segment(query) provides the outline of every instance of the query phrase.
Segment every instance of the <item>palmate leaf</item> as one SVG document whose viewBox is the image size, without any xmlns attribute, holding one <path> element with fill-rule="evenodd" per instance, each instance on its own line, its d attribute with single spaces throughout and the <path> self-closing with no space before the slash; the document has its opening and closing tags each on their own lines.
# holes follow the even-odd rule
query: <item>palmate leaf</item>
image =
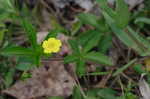
<svg viewBox="0 0 150 99">
<path fill-rule="evenodd" d="M 115 24 L 115 20 L 109 16 L 106 12 L 102 12 L 104 17 L 105 17 L 107 23 L 110 27 L 113 32 L 124 44 L 138 52 L 139 55 L 144 56 L 150 55 L 150 46 L 149 48 L 150 43 L 139 34 L 138 34 L 132 30 L 132 29 L 128 27 L 126 32 L 124 31 Z"/>
</svg>

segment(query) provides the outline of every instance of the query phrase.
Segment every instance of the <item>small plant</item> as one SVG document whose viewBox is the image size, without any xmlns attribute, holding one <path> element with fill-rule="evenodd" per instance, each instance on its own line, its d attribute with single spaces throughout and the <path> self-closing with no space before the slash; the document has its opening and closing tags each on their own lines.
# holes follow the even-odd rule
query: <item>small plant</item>
<svg viewBox="0 0 150 99">
<path fill-rule="evenodd" d="M 139 76 L 143 74 L 147 76 L 147 80 L 150 84 L 150 57 L 149 59 L 150 51 L 150 43 L 149 30 L 150 20 L 149 15 L 147 15 L 148 12 L 142 11 L 138 11 L 132 14 L 124 0 L 116 0 L 113 8 L 110 7 L 107 0 L 95 0 L 100 9 L 101 16 L 96 15 L 89 13 L 80 13 L 76 16 L 77 20 L 73 24 L 69 25 L 69 29 L 64 28 L 53 15 L 50 15 L 51 22 L 52 28 L 41 43 L 37 42 L 38 25 L 41 23 L 36 20 L 40 17 L 34 15 L 35 8 L 33 11 L 29 11 L 28 7 L 22 1 L 21 5 L 18 5 L 21 0 L 0 0 L 0 62 L 0 73 L 0 83 L 1 81 L 1 74 L 4 79 L 2 79 L 3 84 L 0 88 L 1 89 L 9 88 L 14 81 L 15 76 L 18 79 L 14 73 L 18 73 L 21 80 L 25 80 L 32 77 L 30 71 L 41 66 L 44 59 L 49 59 L 59 53 L 64 45 L 62 41 L 56 37 L 61 33 L 62 33 L 69 38 L 67 42 L 71 48 L 67 54 L 61 56 L 62 61 L 63 60 L 64 66 L 70 66 L 70 64 L 70 63 L 74 63 L 75 70 L 76 86 L 75 85 L 72 95 L 67 99 L 137 99 L 139 94 L 137 81 L 139 81 Z M 22 36 L 27 39 L 25 44 L 16 44 L 10 39 L 16 36 L 12 33 L 17 32 L 18 29 Z M 117 45 L 117 53 L 122 54 L 124 55 L 116 55 L 114 50 L 111 54 L 111 50 Z M 63 99 L 65 98 L 57 96 L 59 97 L 48 97 L 48 99 Z M 94 70 L 89 70 L 90 66 L 94 66 Z M 135 78 L 131 79 L 135 74 L 136 76 Z M 38 5 L 37 8 L 44 6 Z M 39 5 L 42 2 L 44 1 L 39 1 Z M 150 8 L 146 7 L 146 11 Z M 95 82 L 98 83 L 95 87 Z M 127 68 L 130 70 L 126 72 Z M 112 59 L 117 56 L 117 58 Z M 69 64 L 69 65 L 64 65 L 64 64 Z M 64 81 L 67 83 L 67 80 Z M 38 18 L 34 20 L 34 18 Z"/>
</svg>

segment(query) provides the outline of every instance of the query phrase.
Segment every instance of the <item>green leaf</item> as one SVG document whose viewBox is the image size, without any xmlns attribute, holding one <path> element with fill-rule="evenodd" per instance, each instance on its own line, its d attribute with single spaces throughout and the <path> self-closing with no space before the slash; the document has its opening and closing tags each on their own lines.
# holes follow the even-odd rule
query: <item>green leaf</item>
<svg viewBox="0 0 150 99">
<path fill-rule="evenodd" d="M 95 30 L 88 30 L 84 32 L 83 32 L 78 36 L 76 42 L 77 40 L 78 44 L 82 45 L 80 46 L 85 46 L 87 43 L 91 38 L 92 37 L 95 35 Z"/>
<path fill-rule="evenodd" d="M 130 13 L 128 9 L 128 7 L 124 0 L 116 0 L 116 12 L 117 14 L 115 18 L 116 22 L 117 25 L 121 28 L 125 28 L 128 24 L 130 17 Z"/>
<path fill-rule="evenodd" d="M 4 34 L 7 30 L 6 29 L 2 29 L 1 31 L 0 29 L 0 46 L 2 43 L 4 38 Z"/>
<path fill-rule="evenodd" d="M 82 95 L 78 86 L 76 86 L 73 91 L 73 94 L 71 99 L 83 99 Z"/>
<path fill-rule="evenodd" d="M 5 55 L 13 55 L 26 56 L 34 56 L 35 54 L 31 49 L 27 48 L 19 47 L 20 46 L 16 46 L 12 47 L 7 47 L 1 50 L 0 53 L 0 54 Z"/>
<path fill-rule="evenodd" d="M 114 96 L 118 93 L 112 89 L 108 88 L 99 89 L 101 88 L 94 88 L 96 89 L 91 89 L 87 91 L 87 97 L 95 97 L 93 98 L 96 99 L 116 99 L 116 96 Z M 91 98 L 87 98 L 89 99 Z"/>
<path fill-rule="evenodd" d="M 16 69 L 20 70 L 21 71 L 27 71 L 32 69 L 36 66 L 30 63 L 20 63 L 16 65 Z"/>
<path fill-rule="evenodd" d="M 113 64 L 111 60 L 108 56 L 106 56 L 103 54 L 99 52 L 93 52 L 95 51 L 91 52 L 90 52 L 85 55 L 84 58 L 86 60 L 94 61 L 98 63 L 110 66 L 114 65 Z"/>
<path fill-rule="evenodd" d="M 76 71 L 77 75 L 81 76 L 85 75 L 86 71 L 86 66 L 85 68 L 86 64 L 85 66 L 85 61 L 81 59 L 79 59 L 76 64 Z"/>
<path fill-rule="evenodd" d="M 134 59 L 130 61 L 130 62 L 118 69 L 116 69 L 118 70 L 114 72 L 113 76 L 116 76 L 121 73 L 125 70 L 130 66 L 134 64 L 137 60 L 138 59 Z"/>
<path fill-rule="evenodd" d="M 149 47 L 150 43 L 144 36 L 139 34 L 132 29 L 133 28 L 127 27 L 128 31 L 129 31 L 129 35 L 134 39 L 138 47 L 139 49 L 140 47 L 140 49 L 139 53 L 142 55 L 140 56 L 145 56 L 150 55 L 150 45 Z M 141 51 L 142 52 L 140 52 L 140 51 Z"/>
<path fill-rule="evenodd" d="M 100 17 L 100 19 L 98 21 L 98 25 L 96 29 L 99 31 L 103 32 L 101 33 L 106 33 L 110 31 L 109 28 L 109 27 L 105 21 L 104 17 Z"/>
<path fill-rule="evenodd" d="M 21 19 L 22 25 L 24 29 L 27 34 L 29 40 L 31 44 L 32 48 L 36 49 L 37 43 L 36 33 L 37 33 L 36 29 L 30 22 L 25 19 Z"/>
<path fill-rule="evenodd" d="M 138 97 L 132 93 L 130 92 L 126 93 L 125 96 L 126 98 L 124 99 L 137 99 Z"/>
<path fill-rule="evenodd" d="M 112 36 L 113 38 L 112 34 L 108 33 L 106 33 L 100 38 L 103 38 L 99 41 L 98 48 L 101 53 L 106 53 L 108 50 L 112 45 Z"/>
<path fill-rule="evenodd" d="M 98 25 L 97 19 L 98 20 L 97 16 L 94 15 L 89 13 L 81 13 L 83 14 L 79 14 L 78 18 L 80 19 L 83 24 L 88 24 L 93 26 L 95 27 L 99 26 Z"/>
<path fill-rule="evenodd" d="M 23 72 L 20 79 L 23 80 L 25 80 L 32 77 L 32 74 L 31 73 Z"/>
<path fill-rule="evenodd" d="M 134 70 L 139 74 L 146 73 L 145 69 L 144 71 L 142 67 L 144 65 L 141 64 L 135 64 L 133 67 Z"/>
<path fill-rule="evenodd" d="M 97 0 L 98 4 L 99 4 L 101 9 L 105 12 L 111 17 L 115 20 L 115 24 L 118 24 L 116 25 L 120 27 L 121 28 L 125 28 L 123 27 L 127 26 L 128 23 L 130 18 L 130 13 L 129 13 L 127 4 L 123 1 L 125 0 L 116 0 L 116 11 L 115 11 L 111 8 L 108 6 L 107 0 Z M 123 20 L 121 19 L 124 18 Z"/>
<path fill-rule="evenodd" d="M 137 18 L 134 22 L 135 24 L 142 23 L 150 24 L 150 18 L 142 17 Z"/>
<path fill-rule="evenodd" d="M 148 45 L 149 45 L 149 42 L 140 35 L 135 32 L 130 28 L 129 27 L 127 28 L 128 30 L 129 31 L 125 32 L 116 25 L 115 22 L 107 13 L 103 12 L 102 12 L 106 20 L 106 22 L 107 22 L 114 33 L 121 41 L 129 47 L 133 49 L 138 52 L 141 56 L 144 56 L 149 55 L 150 51 L 150 49 Z"/>
<path fill-rule="evenodd" d="M 69 41 L 70 46 L 74 52 L 75 53 L 80 53 L 79 45 L 78 45 L 77 41 L 73 40 L 69 40 L 68 43 Z"/>
<path fill-rule="evenodd" d="M 78 21 L 74 23 L 71 28 L 71 35 L 73 35 L 74 36 L 79 30 L 81 26 L 82 25 L 80 21 Z"/>
<path fill-rule="evenodd" d="M 104 17 L 99 17 L 94 15 L 94 14 L 87 13 L 83 13 L 78 16 L 81 22 L 81 23 L 86 24 L 88 24 L 94 27 L 98 30 L 102 32 L 104 32 L 108 31 L 108 27 L 105 22 L 103 18 Z M 78 23 L 79 24 L 77 28 L 77 31 L 79 29 L 81 25 Z"/>
<path fill-rule="evenodd" d="M 97 94 L 100 89 L 96 88 L 95 89 L 91 89 L 86 91 L 87 98 L 88 97 L 93 97 L 95 99 L 100 99 L 98 98 L 102 99 L 100 97 L 99 98 Z"/>
<path fill-rule="evenodd" d="M 48 40 L 47 39 L 52 37 L 56 38 L 58 33 L 61 33 L 57 30 L 51 30 L 47 35 L 44 40 Z"/>
<path fill-rule="evenodd" d="M 97 45 L 103 34 L 99 31 L 94 30 L 90 30 L 86 32 L 85 32 L 78 37 L 76 41 L 79 42 L 77 43 L 83 46 L 83 51 L 86 52 L 87 52 Z"/>
<path fill-rule="evenodd" d="M 92 35 L 89 40 L 88 40 L 83 48 L 83 52 L 87 52 L 91 50 L 93 47 L 97 46 L 97 45 L 100 40 L 102 36 L 102 34 L 98 31 L 94 31 L 90 33 L 93 33 L 93 37 Z"/>
<path fill-rule="evenodd" d="M 111 17 L 115 18 L 117 14 L 114 10 L 113 12 L 113 9 L 112 9 L 107 5 L 107 3 L 108 5 L 107 0 L 96 0 L 100 6 L 100 8 L 104 11 L 108 13 L 108 15 L 112 16 Z"/>
<path fill-rule="evenodd" d="M 5 83 L 4 83 L 7 89 L 13 82 L 13 78 L 15 71 L 15 69 L 10 69 L 6 74 L 4 78 L 5 82 L 4 80 Z"/>
<path fill-rule="evenodd" d="M 64 58 L 64 63 L 67 64 L 73 62 L 75 62 L 79 57 L 77 55 L 71 54 L 73 55 L 69 55 Z"/>
<path fill-rule="evenodd" d="M 103 99 L 116 99 L 116 96 L 115 95 L 117 92 L 109 88 L 106 88 L 102 89 L 98 91 L 98 95 L 100 99 L 102 98 Z"/>
</svg>

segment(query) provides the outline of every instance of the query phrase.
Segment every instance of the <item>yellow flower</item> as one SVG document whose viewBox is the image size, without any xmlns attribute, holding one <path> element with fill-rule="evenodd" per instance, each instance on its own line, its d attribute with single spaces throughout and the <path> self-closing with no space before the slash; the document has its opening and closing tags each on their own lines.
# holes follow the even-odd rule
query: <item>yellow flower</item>
<svg viewBox="0 0 150 99">
<path fill-rule="evenodd" d="M 42 46 L 44 49 L 44 53 L 57 53 L 60 49 L 60 48 L 62 45 L 61 41 L 55 38 L 49 38 L 49 39 L 44 41 L 42 45 Z"/>
</svg>

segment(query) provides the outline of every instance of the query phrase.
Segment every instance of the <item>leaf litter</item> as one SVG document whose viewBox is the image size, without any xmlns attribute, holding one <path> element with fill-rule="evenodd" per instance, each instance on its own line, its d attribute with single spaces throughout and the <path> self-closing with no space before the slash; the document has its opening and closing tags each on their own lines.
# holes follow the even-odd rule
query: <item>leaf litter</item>
<svg viewBox="0 0 150 99">
<path fill-rule="evenodd" d="M 48 61 L 50 62 L 45 62 L 44 61 L 43 66 L 40 67 L 31 71 L 32 77 L 23 81 L 19 81 L 15 83 L 12 87 L 5 90 L 2 92 L 4 93 L 17 98 L 18 99 L 30 99 L 43 96 L 67 96 L 71 95 L 73 88 L 75 84 L 75 82 L 72 76 L 66 71 L 64 67 L 63 62 L 59 61 Z"/>
</svg>

